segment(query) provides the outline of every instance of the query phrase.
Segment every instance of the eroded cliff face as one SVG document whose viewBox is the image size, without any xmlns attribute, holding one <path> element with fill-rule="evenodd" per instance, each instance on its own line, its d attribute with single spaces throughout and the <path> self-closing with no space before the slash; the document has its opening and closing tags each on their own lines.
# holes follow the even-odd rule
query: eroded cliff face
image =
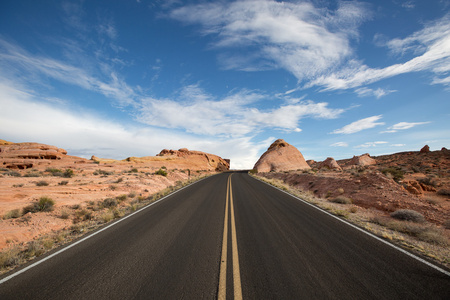
<svg viewBox="0 0 450 300">
<path fill-rule="evenodd" d="M 162 157 L 169 157 L 176 158 L 182 160 L 187 160 L 191 162 L 196 165 L 200 164 L 205 166 L 206 170 L 225 171 L 230 169 L 230 160 L 222 158 L 216 155 L 202 152 L 200 151 L 191 151 L 186 148 L 182 148 L 178 150 L 171 150 L 165 149 L 160 152 L 157 156 Z"/>
<path fill-rule="evenodd" d="M 61 148 L 55 146 L 37 143 L 12 143 L 1 140 L 0 147 L 0 166 L 4 168 L 13 169 L 29 169 L 41 164 L 47 165 L 52 163 L 52 161 L 58 161 L 67 159 L 71 160 L 79 160 L 85 162 L 86 160 L 82 158 L 70 156 L 67 155 L 67 151 Z"/>
<path fill-rule="evenodd" d="M 255 165 L 254 169 L 259 172 L 268 172 L 273 171 L 277 172 L 282 171 L 299 170 L 303 170 L 310 169 L 310 166 L 306 162 L 303 156 L 299 150 L 295 147 L 289 144 L 282 139 L 278 139 L 273 143 L 270 146 L 267 151 L 263 154 Z"/>
</svg>

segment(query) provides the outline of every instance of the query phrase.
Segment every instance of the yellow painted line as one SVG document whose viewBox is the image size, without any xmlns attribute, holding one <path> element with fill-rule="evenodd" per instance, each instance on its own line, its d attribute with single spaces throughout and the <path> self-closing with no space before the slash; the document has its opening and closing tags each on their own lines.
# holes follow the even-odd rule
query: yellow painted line
<svg viewBox="0 0 450 300">
<path fill-rule="evenodd" d="M 231 209 L 231 227 L 232 249 L 233 275 L 234 299 L 238 300 L 242 300 L 242 291 L 241 284 L 239 263 L 236 230 L 235 221 L 233 200 L 231 179 L 232 173 L 228 178 L 227 184 L 226 201 L 225 213 L 224 228 L 221 259 L 220 266 L 219 280 L 218 299 L 221 300 L 226 300 L 226 290 L 227 256 L 228 225 L 228 218 L 229 204 Z"/>
<path fill-rule="evenodd" d="M 221 300 L 225 300 L 226 298 L 226 280 L 227 258 L 227 251 L 228 229 L 228 208 L 229 188 L 230 178 L 229 176 L 227 184 L 226 203 L 225 211 L 224 230 L 223 237 L 222 250 L 220 268 L 219 282 L 218 299 Z"/>
<path fill-rule="evenodd" d="M 237 243 L 236 231 L 233 200 L 232 191 L 231 174 L 229 178 L 230 180 L 230 198 L 231 216 L 231 220 L 232 242 L 232 249 L 233 269 L 234 299 L 242 300 L 242 292 L 240 274 L 239 261 Z"/>
</svg>

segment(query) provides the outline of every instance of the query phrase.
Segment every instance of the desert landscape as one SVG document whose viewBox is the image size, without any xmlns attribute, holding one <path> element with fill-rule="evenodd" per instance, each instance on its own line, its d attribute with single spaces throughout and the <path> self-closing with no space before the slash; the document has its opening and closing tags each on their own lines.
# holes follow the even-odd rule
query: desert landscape
<svg viewBox="0 0 450 300">
<path fill-rule="evenodd" d="M 134 211 L 191 182 L 216 173 L 230 170 L 230 161 L 215 155 L 186 149 L 172 150 L 165 149 L 155 156 L 131 157 L 121 160 L 106 159 L 92 156 L 91 160 L 69 155 L 63 148 L 38 143 L 13 143 L 0 140 L 0 252 L 0 265 L 3 272 L 100 227 L 104 224 Z M 321 162 L 306 160 L 297 148 L 280 139 L 275 141 L 261 157 L 250 172 L 254 176 L 302 198 L 334 214 L 414 252 L 445 265 L 450 266 L 448 244 L 450 236 L 450 151 L 444 148 L 439 151 L 430 151 L 427 145 L 420 150 L 373 157 L 368 154 L 337 161 L 330 157 Z"/>
<path fill-rule="evenodd" d="M 66 150 L 54 146 L 36 143 L 12 143 L 0 139 L 0 217 L 0 267 L 4 271 L 95 229 L 104 224 L 134 211 L 189 183 L 215 173 L 228 170 L 230 162 L 215 155 L 186 149 L 172 150 L 163 149 L 157 156 L 137 157 L 130 157 L 123 160 L 104 159 L 92 156 L 91 160 L 68 155 Z"/>
<path fill-rule="evenodd" d="M 412 151 L 372 157 L 368 154 L 337 161 L 330 157 L 321 162 L 305 161 L 301 153 L 293 146 L 282 140 L 276 140 L 261 157 L 251 172 L 257 177 L 286 190 L 334 214 L 346 219 L 395 243 L 448 266 L 450 265 L 450 253 L 448 249 L 450 234 L 450 151 L 444 147 L 439 151 L 431 151 L 427 145 L 418 151 Z"/>
</svg>

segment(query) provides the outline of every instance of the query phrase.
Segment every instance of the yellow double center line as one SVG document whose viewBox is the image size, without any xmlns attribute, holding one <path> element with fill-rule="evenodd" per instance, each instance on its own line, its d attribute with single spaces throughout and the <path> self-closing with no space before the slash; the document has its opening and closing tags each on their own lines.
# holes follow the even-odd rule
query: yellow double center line
<svg viewBox="0 0 450 300">
<path fill-rule="evenodd" d="M 233 276 L 234 299 L 242 299 L 242 292 L 240 275 L 236 231 L 234 211 L 232 189 L 231 179 L 232 173 L 228 178 L 227 186 L 226 201 L 225 213 L 224 228 L 221 259 L 220 268 L 219 281 L 218 300 L 225 300 L 226 296 L 227 252 L 228 230 L 228 211 L 230 205 L 231 217 L 231 226 L 232 248 Z"/>
</svg>

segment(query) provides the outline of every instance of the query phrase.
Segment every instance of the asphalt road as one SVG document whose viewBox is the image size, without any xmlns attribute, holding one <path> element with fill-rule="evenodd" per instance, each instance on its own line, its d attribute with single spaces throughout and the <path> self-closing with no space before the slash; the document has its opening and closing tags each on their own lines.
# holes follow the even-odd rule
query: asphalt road
<svg viewBox="0 0 450 300">
<path fill-rule="evenodd" d="M 223 173 L 206 179 L 180 191 L 28 270 L 0 284 L 0 299 L 222 299 L 331 299 L 450 299 L 450 277 L 290 196 L 252 178 L 244 173 Z"/>
</svg>

